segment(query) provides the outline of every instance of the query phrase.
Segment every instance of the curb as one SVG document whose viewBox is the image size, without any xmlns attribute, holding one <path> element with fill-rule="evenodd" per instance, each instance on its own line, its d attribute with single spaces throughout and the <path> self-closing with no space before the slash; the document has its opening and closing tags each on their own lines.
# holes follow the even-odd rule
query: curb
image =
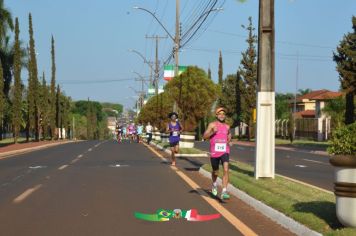
<svg viewBox="0 0 356 236">
<path fill-rule="evenodd" d="M 275 149 L 282 150 L 294 151 L 295 152 L 308 153 L 320 155 L 329 156 L 329 155 L 326 151 L 314 150 L 301 149 L 293 147 L 286 147 L 275 145 Z M 234 145 L 237 145 L 251 147 L 255 147 L 255 145 L 252 145 L 247 143 L 243 143 L 233 142 Z"/>
<path fill-rule="evenodd" d="M 229 184 L 227 188 L 230 193 L 241 200 L 245 203 L 251 206 L 258 211 L 275 222 L 281 225 L 285 228 L 298 235 L 309 236 L 323 236 L 319 233 L 310 229 L 291 218 L 276 210 L 268 206 L 260 201 L 253 198 L 244 192 Z M 199 172 L 200 174 L 207 178 L 211 178 L 211 173 L 207 171 L 200 167 Z M 218 177 L 217 181 L 220 186 L 222 183 L 221 179 L 222 178 Z"/>
<path fill-rule="evenodd" d="M 4 159 L 8 157 L 10 157 L 16 155 L 27 153 L 34 151 L 43 149 L 48 148 L 54 146 L 65 144 L 73 142 L 77 142 L 75 141 L 66 141 L 64 142 L 48 144 L 43 145 L 34 147 L 20 149 L 6 152 L 2 153 L 0 153 L 0 159 Z"/>
<path fill-rule="evenodd" d="M 179 157 L 208 157 L 208 155 L 206 154 L 177 154 L 174 156 Z M 156 144 L 152 142 L 153 143 L 149 143 L 152 145 L 169 154 L 171 154 L 171 151 L 168 149 L 163 147 L 158 144 Z"/>
</svg>

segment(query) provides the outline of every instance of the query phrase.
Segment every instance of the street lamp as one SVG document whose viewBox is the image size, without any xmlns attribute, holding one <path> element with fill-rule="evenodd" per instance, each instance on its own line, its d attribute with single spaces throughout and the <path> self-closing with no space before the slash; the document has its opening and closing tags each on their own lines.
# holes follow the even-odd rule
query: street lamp
<svg viewBox="0 0 356 236">
<path fill-rule="evenodd" d="M 128 51 L 132 52 L 138 55 L 143 59 L 144 63 L 146 63 L 150 68 L 150 86 L 152 83 L 152 71 L 154 71 L 155 70 L 152 65 L 152 63 L 147 60 L 141 53 L 133 49 L 128 49 Z"/>
<path fill-rule="evenodd" d="M 174 47 L 175 68 L 174 73 L 176 77 L 178 75 L 179 67 L 179 60 L 178 60 L 180 45 L 180 33 L 179 6 L 179 0 L 176 0 L 176 27 L 175 37 L 172 36 L 167 29 L 163 24 L 156 16 L 155 14 L 148 10 L 144 8 L 136 6 L 132 7 L 135 9 L 142 10 L 148 13 L 152 16 L 153 16 L 156 21 L 161 25 L 164 30 L 173 41 L 175 46 Z M 223 9 L 221 8 L 214 8 L 203 13 L 193 25 L 191 29 L 206 15 L 214 11 L 219 11 Z M 176 100 L 173 106 L 173 110 L 176 111 L 177 109 Z M 158 80 L 158 78 L 157 77 L 156 80 L 156 84 Z"/>
<path fill-rule="evenodd" d="M 146 63 L 149 67 L 150 65 L 151 69 L 155 69 L 152 67 L 152 64 L 139 52 L 133 49 L 128 49 L 129 52 L 131 52 L 135 53 L 141 57 L 143 59 L 144 63 Z"/>
</svg>

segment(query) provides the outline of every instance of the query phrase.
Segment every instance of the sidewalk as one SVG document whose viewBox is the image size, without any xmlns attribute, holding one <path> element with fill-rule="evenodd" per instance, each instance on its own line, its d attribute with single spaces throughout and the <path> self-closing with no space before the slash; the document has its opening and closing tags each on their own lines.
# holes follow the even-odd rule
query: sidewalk
<svg viewBox="0 0 356 236">
<path fill-rule="evenodd" d="M 1 147 L 0 148 L 0 159 L 15 155 L 29 152 L 46 148 L 67 143 L 74 142 L 76 141 L 68 140 L 60 140 L 58 141 L 47 141 L 33 142 L 23 143 L 11 144 Z"/>
</svg>

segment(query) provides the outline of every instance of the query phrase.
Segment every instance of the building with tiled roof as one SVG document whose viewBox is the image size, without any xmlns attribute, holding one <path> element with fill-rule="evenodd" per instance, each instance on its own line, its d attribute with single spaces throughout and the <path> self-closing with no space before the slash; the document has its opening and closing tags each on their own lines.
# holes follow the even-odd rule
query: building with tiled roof
<svg viewBox="0 0 356 236">
<path fill-rule="evenodd" d="M 328 100 L 335 99 L 343 95 L 343 93 L 339 92 L 335 92 L 324 89 L 322 90 L 316 90 L 298 97 L 297 96 L 296 103 L 296 110 L 297 112 L 295 114 L 297 118 L 320 118 L 322 115 L 322 110 L 325 106 Z M 292 104 L 295 101 L 291 101 Z"/>
</svg>

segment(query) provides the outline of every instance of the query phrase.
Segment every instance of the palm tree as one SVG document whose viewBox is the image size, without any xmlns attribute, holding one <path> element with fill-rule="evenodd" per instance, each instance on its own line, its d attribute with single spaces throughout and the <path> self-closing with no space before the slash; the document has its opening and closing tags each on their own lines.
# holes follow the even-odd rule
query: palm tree
<svg viewBox="0 0 356 236">
<path fill-rule="evenodd" d="M 6 39 L 8 30 L 10 29 L 12 32 L 14 28 L 12 15 L 10 11 L 4 7 L 4 0 L 0 0 L 0 45 L 2 46 Z"/>
</svg>

